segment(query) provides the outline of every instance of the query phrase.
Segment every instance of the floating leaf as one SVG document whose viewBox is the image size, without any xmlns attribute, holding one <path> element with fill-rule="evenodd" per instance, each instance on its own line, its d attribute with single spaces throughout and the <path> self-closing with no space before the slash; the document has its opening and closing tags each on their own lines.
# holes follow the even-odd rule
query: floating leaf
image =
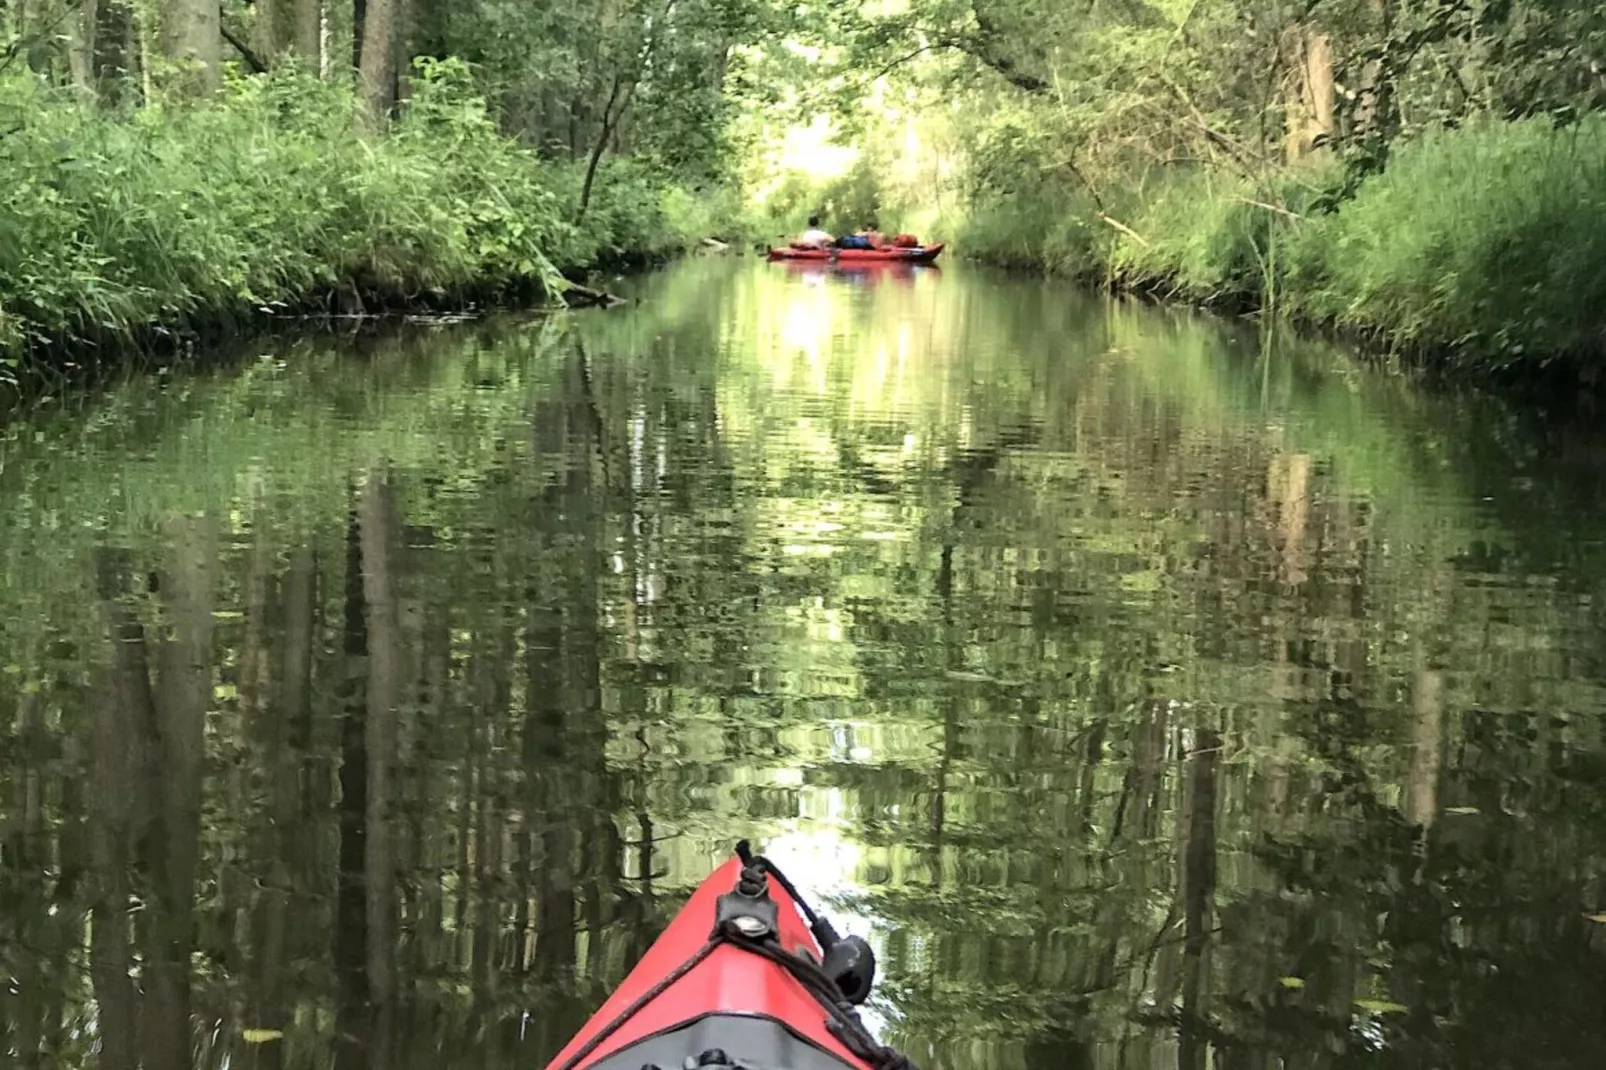
<svg viewBox="0 0 1606 1070">
<path fill-rule="evenodd" d="M 1363 999 L 1354 1001 L 1357 1007 L 1374 1014 L 1396 1014 L 1408 1012 L 1409 1008 L 1401 1004 L 1389 1001 Z"/>
<path fill-rule="evenodd" d="M 1445 813 L 1455 815 L 1468 815 L 1477 814 L 1481 812 L 1479 808 L 1470 806 L 1459 806 L 1447 808 Z"/>
<path fill-rule="evenodd" d="M 1291 990 L 1300 990 L 1304 988 L 1306 983 L 1303 979 L 1295 976 L 1284 976 L 1279 979 L 1279 983 L 1283 988 Z"/>
<path fill-rule="evenodd" d="M 256 1045 L 263 1044 L 282 1039 L 285 1035 L 281 1030 L 257 1028 L 253 1029 L 245 1029 L 242 1034 L 243 1039 L 247 1044 Z"/>
</svg>

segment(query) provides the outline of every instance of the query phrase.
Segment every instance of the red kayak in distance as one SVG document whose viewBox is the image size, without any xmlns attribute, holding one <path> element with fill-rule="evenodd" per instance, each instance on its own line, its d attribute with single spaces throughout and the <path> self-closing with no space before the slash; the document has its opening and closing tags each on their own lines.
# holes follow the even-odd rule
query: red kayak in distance
<svg viewBox="0 0 1606 1070">
<path fill-rule="evenodd" d="M 876 962 L 869 946 L 861 937 L 842 937 L 800 897 L 785 875 L 741 841 L 734 857 L 706 878 L 664 932 L 587 1023 L 546 1067 L 554 1070 L 916 1070 L 903 1055 L 876 1042 L 854 1010 L 869 997 Z"/>
<path fill-rule="evenodd" d="M 791 260 L 798 261 L 830 261 L 846 263 L 874 263 L 878 262 L 893 263 L 928 264 L 933 263 L 945 248 L 945 243 L 936 243 L 931 245 L 911 247 L 886 247 L 878 249 L 859 249 L 772 247 L 767 250 L 767 259 L 771 261 Z"/>
</svg>

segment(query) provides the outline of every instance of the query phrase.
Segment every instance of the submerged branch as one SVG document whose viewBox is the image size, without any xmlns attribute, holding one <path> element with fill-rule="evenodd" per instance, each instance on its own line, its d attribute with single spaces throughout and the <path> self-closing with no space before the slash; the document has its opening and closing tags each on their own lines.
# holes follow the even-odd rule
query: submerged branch
<svg viewBox="0 0 1606 1070">
<path fill-rule="evenodd" d="M 568 308 L 613 307 L 627 303 L 624 299 L 610 292 L 594 289 L 571 282 L 560 296 Z"/>
</svg>

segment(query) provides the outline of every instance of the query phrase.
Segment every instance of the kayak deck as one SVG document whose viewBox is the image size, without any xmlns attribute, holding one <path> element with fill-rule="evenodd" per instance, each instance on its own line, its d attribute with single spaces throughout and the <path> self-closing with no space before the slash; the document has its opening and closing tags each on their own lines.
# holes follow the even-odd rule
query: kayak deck
<svg viewBox="0 0 1606 1070">
<path fill-rule="evenodd" d="M 772 261 L 787 260 L 813 261 L 909 263 L 933 263 L 945 248 L 945 243 L 936 243 L 931 245 L 912 247 L 893 247 L 873 249 L 801 248 L 789 247 L 769 248 L 766 258 Z"/>
<path fill-rule="evenodd" d="M 715 869 L 602 1006 L 548 1065 L 546 1070 L 675 1070 L 690 1065 L 711 1070 L 784 1067 L 788 1070 L 890 1070 L 909 1064 L 871 1039 L 849 1005 L 865 999 L 874 976 L 873 954 L 859 937 L 841 938 L 798 897 L 788 881 L 761 856 L 752 856 L 743 842 L 736 857 Z"/>
</svg>

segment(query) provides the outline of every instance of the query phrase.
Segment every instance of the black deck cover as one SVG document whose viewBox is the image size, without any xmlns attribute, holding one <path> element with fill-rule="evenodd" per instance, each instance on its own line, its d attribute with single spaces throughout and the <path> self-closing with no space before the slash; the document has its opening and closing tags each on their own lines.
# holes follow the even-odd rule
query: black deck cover
<svg viewBox="0 0 1606 1070">
<path fill-rule="evenodd" d="M 708 1063 L 710 1070 L 739 1067 L 743 1070 L 855 1070 L 853 1065 L 825 1051 L 792 1032 L 780 1020 L 755 1015 L 709 1014 L 636 1042 L 595 1062 L 585 1064 L 585 1070 L 640 1070 L 655 1066 L 661 1070 L 683 1070 L 689 1056 L 694 1062 L 705 1053 L 717 1049 L 729 1056 L 729 1062 Z"/>
</svg>

